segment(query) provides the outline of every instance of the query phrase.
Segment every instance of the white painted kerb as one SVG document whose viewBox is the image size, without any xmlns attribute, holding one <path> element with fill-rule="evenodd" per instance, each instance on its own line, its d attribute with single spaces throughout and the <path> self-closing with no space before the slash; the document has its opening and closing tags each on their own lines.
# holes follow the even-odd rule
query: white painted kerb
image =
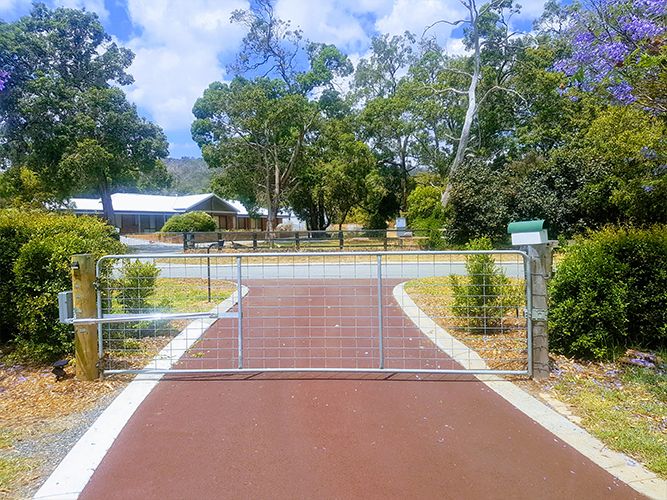
<svg viewBox="0 0 667 500">
<path fill-rule="evenodd" d="M 69 452 L 36 493 L 33 499 L 68 500 L 77 498 L 125 425 L 135 411 L 157 384 L 164 374 L 140 374 L 122 391 L 97 419 Z M 213 318 L 190 322 L 146 367 L 148 369 L 169 369 L 190 348 L 217 319 Z M 234 292 L 230 297 L 216 306 L 211 312 L 226 312 L 237 303 L 237 292 Z M 242 296 L 247 295 L 248 289 L 242 286 Z"/>
<path fill-rule="evenodd" d="M 522 390 L 514 384 L 495 375 L 476 375 L 478 379 L 512 405 L 595 463 L 642 494 L 656 499 L 663 500 L 667 499 L 667 481 L 661 479 L 627 456 L 609 449 L 604 444 L 571 421 L 534 397 Z M 418 307 L 405 291 L 403 282 L 393 289 L 393 296 L 405 313 L 420 330 L 426 336 L 444 352 L 467 369 L 483 369 L 488 368 L 480 356 L 474 351 L 460 342 L 435 323 L 425 312 Z"/>
</svg>

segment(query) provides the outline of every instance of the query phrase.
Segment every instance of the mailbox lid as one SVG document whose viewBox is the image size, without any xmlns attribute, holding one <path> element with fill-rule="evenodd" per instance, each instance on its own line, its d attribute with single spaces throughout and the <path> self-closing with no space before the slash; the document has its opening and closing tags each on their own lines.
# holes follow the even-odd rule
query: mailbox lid
<svg viewBox="0 0 667 500">
<path fill-rule="evenodd" d="M 545 225 L 545 220 L 532 220 L 528 221 L 521 221 L 511 222 L 508 226 L 507 230 L 509 234 L 522 233 L 538 233 L 544 230 L 546 230 Z"/>
</svg>

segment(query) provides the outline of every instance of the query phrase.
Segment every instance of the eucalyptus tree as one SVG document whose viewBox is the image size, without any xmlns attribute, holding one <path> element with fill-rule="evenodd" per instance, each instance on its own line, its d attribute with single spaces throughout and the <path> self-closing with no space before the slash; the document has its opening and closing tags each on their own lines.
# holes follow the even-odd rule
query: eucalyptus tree
<svg viewBox="0 0 667 500">
<path fill-rule="evenodd" d="M 301 31 L 276 16 L 271 0 L 257 0 L 246 10 L 236 10 L 230 20 L 247 28 L 241 49 L 229 70 L 236 76 L 230 84 L 213 82 L 194 106 L 195 121 L 192 126 L 192 136 L 201 147 L 203 156 L 208 165 L 219 172 L 213 183 L 217 192 L 240 199 L 251 210 L 265 205 L 269 213 L 269 230 L 274 229 L 278 210 L 288 204 L 307 212 L 311 225 L 320 226 L 324 223 L 323 205 L 316 200 L 319 196 L 306 189 L 312 183 L 313 157 L 307 153 L 317 139 L 320 126 L 330 113 L 340 113 L 343 102 L 334 84 L 335 78 L 348 76 L 353 70 L 349 59 L 333 45 L 314 43 L 304 39 Z"/>
<path fill-rule="evenodd" d="M 132 78 L 126 71 L 133 59 L 132 52 L 116 45 L 105 31 L 95 14 L 64 8 L 51 10 L 42 4 L 35 4 L 30 14 L 10 23 L 0 22 L 0 78 L 3 87 L 0 93 L 0 152 L 5 169 L 28 169 L 35 174 L 53 201 L 61 201 L 78 192 L 86 191 L 95 193 L 102 197 L 105 216 L 112 222 L 114 218 L 110 198 L 111 190 L 120 183 L 127 185 L 157 173 L 157 178 L 165 179 L 163 165 L 159 160 L 167 155 L 167 144 L 163 132 L 156 126 L 139 117 L 134 106 L 128 103 L 122 91 L 115 87 L 132 83 Z"/>
<path fill-rule="evenodd" d="M 352 120 L 344 117 L 334 118 L 329 117 L 320 121 L 316 136 L 307 152 L 300 178 L 300 183 L 290 200 L 291 206 L 300 217 L 305 220 L 310 229 L 324 229 L 331 224 L 338 224 L 340 229 L 353 209 L 359 208 L 365 211 L 372 211 L 377 208 L 370 202 L 377 195 L 374 191 L 377 187 L 373 180 L 377 170 L 375 158 L 367 145 L 356 136 Z"/>
<path fill-rule="evenodd" d="M 229 181 L 229 190 L 225 194 L 239 194 L 244 201 L 268 207 L 268 231 L 275 229 L 277 215 L 298 183 L 298 170 L 303 160 L 303 151 L 320 115 L 318 105 L 300 94 L 290 93 L 288 86 L 282 80 L 261 78 L 252 80 L 237 77 L 230 83 L 213 82 L 204 92 L 203 96 L 196 101 L 193 110 L 195 117 L 192 127 L 192 136 L 201 148 L 204 159 L 208 165 L 220 169 L 221 177 L 215 184 L 220 187 Z"/>
<path fill-rule="evenodd" d="M 288 92 L 307 95 L 318 88 L 331 88 L 334 78 L 347 76 L 353 72 L 352 62 L 334 45 L 311 42 L 305 39 L 301 30 L 291 26 L 291 21 L 278 18 L 275 13 L 272 0 L 255 0 L 250 9 L 233 11 L 231 22 L 244 26 L 248 31 L 242 42 L 242 48 L 228 69 L 235 75 L 259 74 L 263 78 L 268 77 L 277 78 L 283 81 Z"/>
<path fill-rule="evenodd" d="M 460 0 L 467 13 L 465 18 L 453 21 L 441 20 L 428 27 L 425 34 L 434 26 L 442 23 L 465 28 L 464 44 L 471 53 L 468 57 L 468 66 L 465 70 L 456 65 L 446 65 L 443 69 L 443 73 L 453 73 L 465 77 L 468 85 L 458 86 L 445 84 L 432 88 L 435 94 L 452 94 L 460 96 L 465 99 L 465 115 L 455 139 L 456 145 L 454 157 L 449 168 L 447 183 L 442 198 L 443 207 L 448 205 L 452 187 L 452 179 L 465 159 L 471 138 L 473 126 L 478 119 L 481 106 L 491 97 L 500 91 L 516 95 L 516 91 L 505 84 L 504 78 L 498 78 L 485 88 L 482 84 L 490 67 L 497 77 L 502 76 L 511 63 L 513 51 L 509 49 L 513 45 L 515 33 L 511 32 L 507 20 L 519 8 L 512 5 L 512 0 L 493 0 L 479 7 L 477 0 Z"/>
<path fill-rule="evenodd" d="M 417 154 L 419 126 L 414 114 L 413 97 L 407 86 L 409 69 L 415 58 L 414 48 L 415 38 L 413 34 L 407 32 L 402 35 L 378 35 L 372 39 L 370 55 L 359 62 L 354 76 L 353 89 L 361 108 L 359 122 L 364 139 L 368 142 L 381 164 L 386 168 L 396 171 L 400 180 L 399 192 L 400 210 L 406 210 L 411 175 L 418 167 Z"/>
</svg>

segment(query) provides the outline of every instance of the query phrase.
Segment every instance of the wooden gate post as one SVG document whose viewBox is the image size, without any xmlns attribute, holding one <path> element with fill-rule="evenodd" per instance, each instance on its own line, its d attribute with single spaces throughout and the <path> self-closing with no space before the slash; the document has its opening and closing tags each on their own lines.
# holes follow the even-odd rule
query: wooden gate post
<svg viewBox="0 0 667 500">
<path fill-rule="evenodd" d="M 71 266 L 72 270 L 73 307 L 76 318 L 93 318 L 97 315 L 95 281 L 95 259 L 93 255 L 87 254 L 81 254 L 72 256 Z M 99 360 L 97 329 L 96 324 L 76 324 L 75 329 L 75 344 L 76 378 L 82 380 L 96 380 L 99 376 L 98 364 Z"/>
</svg>

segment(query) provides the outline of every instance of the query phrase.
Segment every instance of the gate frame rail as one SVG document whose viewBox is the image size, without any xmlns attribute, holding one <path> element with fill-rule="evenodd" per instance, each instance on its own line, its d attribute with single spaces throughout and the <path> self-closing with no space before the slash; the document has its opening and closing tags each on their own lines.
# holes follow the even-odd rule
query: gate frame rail
<svg viewBox="0 0 667 500">
<path fill-rule="evenodd" d="M 73 318 L 70 322 L 76 325 L 97 324 L 99 362 L 104 358 L 102 324 L 165 319 L 238 318 L 238 368 L 230 369 L 153 369 L 149 368 L 116 370 L 105 370 L 100 366 L 100 372 L 106 374 L 145 374 L 230 373 L 296 372 L 381 373 L 443 374 L 498 375 L 533 375 L 533 272 L 531 264 L 533 260 L 529 254 L 521 250 L 506 250 L 416 251 L 386 251 L 378 252 L 368 251 L 352 252 L 292 252 L 216 254 L 201 254 L 191 253 L 115 254 L 103 256 L 97 260 L 95 268 L 95 281 L 97 285 L 102 275 L 102 265 L 104 261 L 123 259 L 157 259 L 161 258 L 196 259 L 206 259 L 209 267 L 211 258 L 223 258 L 236 261 L 231 266 L 236 268 L 237 300 L 237 312 L 216 314 L 212 312 L 148 314 L 102 314 L 102 290 L 96 285 L 96 299 L 97 314 L 95 318 Z M 442 256 L 497 255 L 512 255 L 521 257 L 523 261 L 523 273 L 526 302 L 525 314 L 526 326 L 527 368 L 523 370 L 473 369 L 403 369 L 385 368 L 383 328 L 382 272 L 383 256 L 418 256 L 420 255 Z M 274 257 L 286 259 L 293 257 L 333 257 L 357 256 L 376 257 L 376 273 L 378 300 L 378 340 L 379 368 L 264 368 L 258 369 L 243 367 L 243 315 L 242 266 L 244 258 L 255 258 Z"/>
</svg>

